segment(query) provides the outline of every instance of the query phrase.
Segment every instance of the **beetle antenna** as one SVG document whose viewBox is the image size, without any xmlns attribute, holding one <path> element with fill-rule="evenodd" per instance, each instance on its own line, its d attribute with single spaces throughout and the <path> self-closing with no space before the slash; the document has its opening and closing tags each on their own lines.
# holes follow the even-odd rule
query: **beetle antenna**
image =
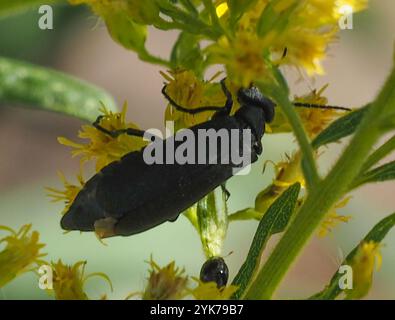
<svg viewBox="0 0 395 320">
<path fill-rule="evenodd" d="M 332 109 L 346 111 L 352 111 L 352 109 L 345 107 L 338 106 L 324 105 L 315 104 L 298 102 L 293 102 L 293 105 L 296 107 L 314 108 L 319 109 Z"/>
<path fill-rule="evenodd" d="M 163 95 L 168 101 L 176 110 L 194 115 L 195 114 L 203 112 L 212 111 L 223 113 L 227 115 L 230 114 L 233 105 L 233 101 L 231 93 L 226 86 L 225 82 L 226 78 L 223 78 L 220 82 L 222 91 L 226 97 L 226 101 L 224 106 L 203 106 L 193 109 L 189 109 L 185 107 L 180 105 L 174 101 L 172 97 L 166 92 L 167 87 L 166 83 L 163 87 L 161 91 Z"/>
</svg>

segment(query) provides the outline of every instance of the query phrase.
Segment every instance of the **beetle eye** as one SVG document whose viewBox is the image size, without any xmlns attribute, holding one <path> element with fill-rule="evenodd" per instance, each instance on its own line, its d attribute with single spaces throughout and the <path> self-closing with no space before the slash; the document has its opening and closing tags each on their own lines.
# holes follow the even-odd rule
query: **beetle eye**
<svg viewBox="0 0 395 320">
<path fill-rule="evenodd" d="M 218 288 L 222 288 L 222 287 L 226 286 L 228 279 L 229 273 L 228 268 L 223 258 L 219 257 L 215 257 L 206 261 L 203 265 L 200 272 L 200 280 L 203 282 L 215 282 Z"/>
</svg>

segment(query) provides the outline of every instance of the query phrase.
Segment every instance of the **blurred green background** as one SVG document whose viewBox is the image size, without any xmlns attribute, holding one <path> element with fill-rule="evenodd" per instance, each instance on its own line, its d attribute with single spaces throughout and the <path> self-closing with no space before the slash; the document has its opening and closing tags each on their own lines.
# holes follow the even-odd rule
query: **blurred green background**
<svg viewBox="0 0 395 320">
<path fill-rule="evenodd" d="M 34 229 L 40 232 L 49 260 L 61 259 L 69 264 L 87 259 L 87 273 L 99 271 L 108 274 L 116 288 L 112 294 L 101 280 L 89 280 L 87 288 L 90 297 L 96 298 L 106 291 L 111 299 L 123 299 L 128 293 L 144 289 L 148 266 L 146 262 L 152 254 L 156 262 L 163 265 L 173 260 L 190 275 L 197 276 L 204 259 L 198 235 L 183 216 L 174 223 L 166 223 L 145 233 L 125 238 L 106 239 L 107 246 L 101 245 L 93 234 L 63 233 L 59 225 L 60 215 L 63 205 L 51 203 L 45 193 L 44 186 L 62 187 L 55 173 L 60 169 L 71 179 L 80 168 L 76 159 L 71 159 L 69 149 L 58 144 L 56 138 L 61 135 L 74 139 L 82 122 L 62 115 L 0 105 L 0 224 L 18 228 L 23 224 L 32 223 Z M 163 78 L 159 75 L 160 68 L 139 61 L 134 53 L 125 50 L 110 39 L 103 24 L 84 7 L 54 6 L 54 30 L 41 31 L 38 27 L 39 13 L 35 10 L 0 20 L 0 55 L 24 60 L 51 67 L 91 82 L 106 89 L 115 96 L 120 105 L 126 99 L 129 103 L 128 118 L 143 128 L 163 128 L 163 114 L 166 103 L 160 94 Z M 330 47 L 325 63 L 326 75 L 312 80 L 303 78 L 296 70 L 285 70 L 295 93 L 307 93 L 310 89 L 330 83 L 326 93 L 331 104 L 357 107 L 373 99 L 389 71 L 395 36 L 395 4 L 393 0 L 372 0 L 369 10 L 354 18 L 354 29 L 342 31 L 337 42 Z M 395 210 L 395 183 L 383 183 L 358 190 L 342 213 L 354 217 L 349 223 L 341 225 L 325 239 L 315 237 L 308 246 L 285 280 L 278 294 L 279 298 L 304 298 L 322 289 L 336 270 L 341 259 L 341 251 L 345 256 L 370 229 L 378 221 Z M 296 148 L 291 135 L 266 136 L 263 140 L 265 151 L 250 175 L 233 178 L 228 185 L 231 195 L 229 202 L 231 212 L 252 205 L 256 194 L 272 180 L 274 171 L 270 168 L 262 174 L 263 163 L 267 160 L 279 161 Z M 223 254 L 234 252 L 225 258 L 233 278 L 244 260 L 257 225 L 256 221 L 231 223 Z M 372 290 L 367 299 L 395 299 L 395 232 L 391 232 L 384 241 L 382 269 L 376 273 Z M 47 293 L 39 289 L 37 277 L 31 272 L 16 279 L 0 291 L 0 299 L 49 299 Z M 160 32 L 151 30 L 149 37 L 149 48 L 159 55 L 166 56 L 178 34 L 174 32 Z M 323 172 L 332 165 L 343 145 L 335 145 L 328 149 L 320 159 Z"/>
</svg>

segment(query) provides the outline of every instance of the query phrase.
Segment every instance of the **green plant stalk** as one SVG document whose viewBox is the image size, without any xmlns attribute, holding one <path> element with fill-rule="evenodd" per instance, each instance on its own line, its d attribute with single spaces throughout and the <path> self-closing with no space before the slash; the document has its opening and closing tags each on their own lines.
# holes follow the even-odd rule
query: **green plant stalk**
<svg viewBox="0 0 395 320">
<path fill-rule="evenodd" d="M 295 109 L 293 105 L 290 101 L 287 94 L 278 89 L 272 91 L 273 97 L 282 109 L 288 120 L 293 130 L 293 132 L 297 140 L 303 155 L 302 164 L 302 168 L 306 181 L 308 188 L 312 189 L 319 183 L 320 179 L 317 169 L 316 164 L 314 157 L 314 152 L 310 142 L 308 138 L 301 120 Z"/>
<path fill-rule="evenodd" d="M 171 66 L 170 62 L 159 57 L 154 56 L 152 55 L 144 48 L 145 49 L 137 53 L 140 60 L 150 63 L 160 65 L 167 68 L 171 68 Z"/>
<path fill-rule="evenodd" d="M 395 71 L 394 68 L 385 85 L 369 112 L 363 120 L 354 137 L 328 176 L 311 190 L 296 217 L 274 250 L 245 295 L 246 299 L 270 299 L 283 278 L 326 214 L 335 203 L 339 199 L 347 192 L 349 186 L 359 173 L 372 148 L 383 132 L 380 128 L 380 124 L 377 115 L 386 116 L 395 106 Z"/>
</svg>

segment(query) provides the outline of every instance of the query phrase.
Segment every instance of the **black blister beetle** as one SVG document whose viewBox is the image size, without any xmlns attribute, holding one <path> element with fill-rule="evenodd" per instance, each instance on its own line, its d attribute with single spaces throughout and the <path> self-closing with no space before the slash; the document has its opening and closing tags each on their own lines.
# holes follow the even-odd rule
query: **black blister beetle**
<svg viewBox="0 0 395 320">
<path fill-rule="evenodd" d="M 143 150 L 127 154 L 119 160 L 109 164 L 90 179 L 79 193 L 68 210 L 62 218 L 61 223 L 62 228 L 66 230 L 95 231 L 100 237 L 127 236 L 142 232 L 167 221 L 174 221 L 184 211 L 217 187 L 224 184 L 234 173 L 235 166 L 232 162 L 227 165 L 219 162 L 215 164 L 146 164 L 143 158 Z M 166 94 L 166 85 L 161 91 L 169 101 L 176 109 L 193 114 L 209 111 L 216 111 L 210 121 L 189 128 L 195 133 L 200 129 L 229 130 L 239 130 L 250 129 L 252 133 L 250 151 L 250 158 L 252 163 L 256 161 L 262 152 L 261 140 L 265 131 L 265 123 L 273 121 L 275 104 L 270 100 L 262 95 L 255 86 L 239 90 L 237 96 L 240 107 L 234 115 L 230 115 L 233 103 L 231 94 L 222 79 L 221 85 L 227 101 L 223 107 L 202 107 L 194 109 L 187 109 L 177 104 Z M 93 125 L 98 129 L 114 137 L 124 133 L 137 136 L 144 136 L 144 131 L 129 129 L 110 131 L 100 126 L 100 116 Z"/>
</svg>

